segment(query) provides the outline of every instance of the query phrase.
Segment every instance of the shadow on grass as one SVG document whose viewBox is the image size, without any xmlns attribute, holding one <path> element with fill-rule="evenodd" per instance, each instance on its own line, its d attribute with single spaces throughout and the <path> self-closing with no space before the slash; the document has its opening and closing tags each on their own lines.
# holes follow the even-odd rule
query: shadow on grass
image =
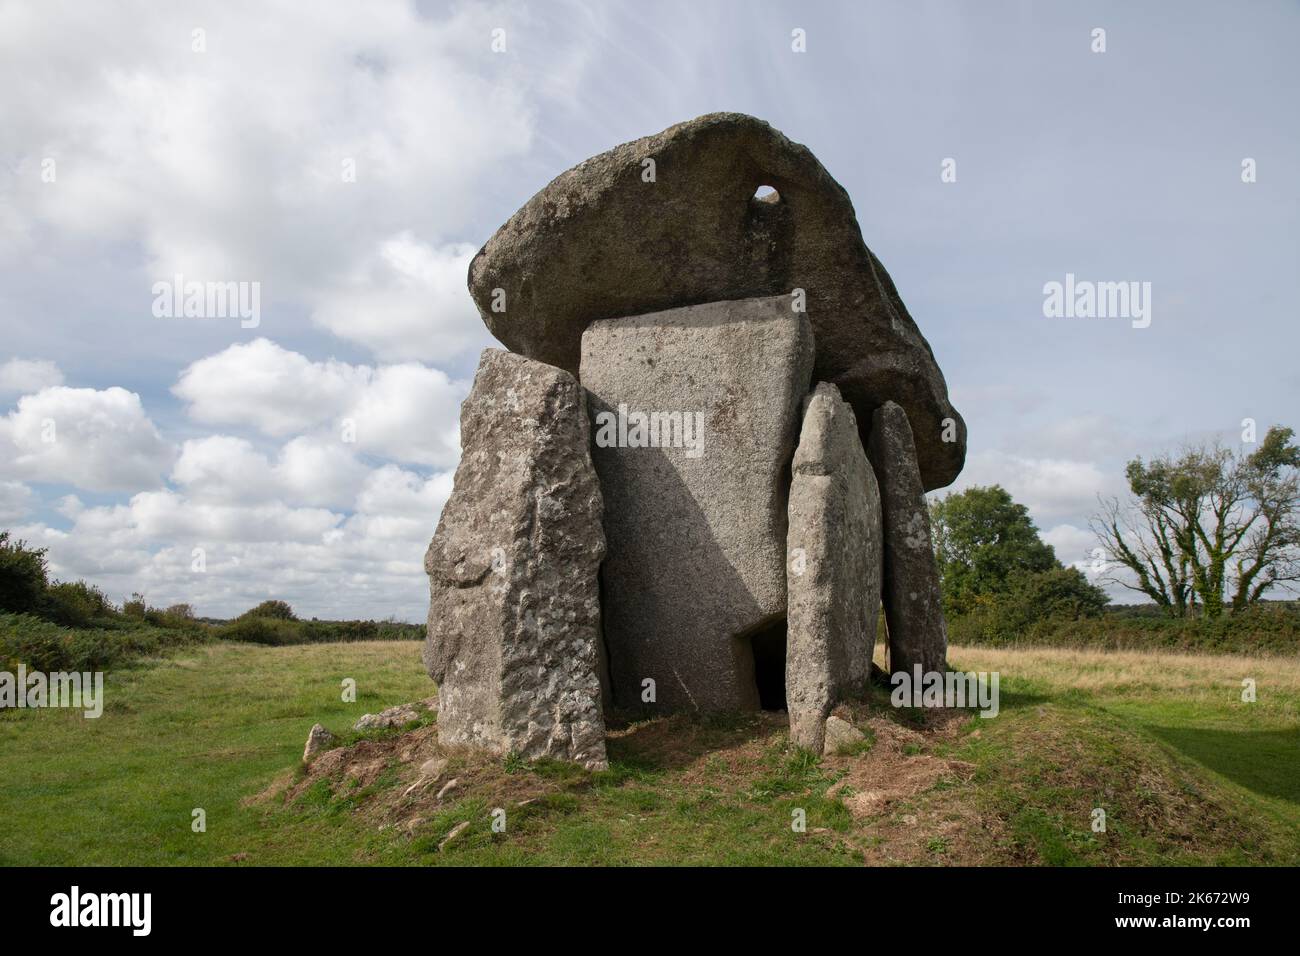
<svg viewBox="0 0 1300 956">
<path fill-rule="evenodd" d="M 646 720 L 636 720 L 621 714 L 611 719 L 606 744 L 610 763 L 643 772 L 679 770 L 719 750 L 734 748 L 787 728 L 789 720 L 783 712 L 747 712 L 747 713 L 699 716 L 680 714 Z"/>
<path fill-rule="evenodd" d="M 1300 729 L 1261 731 L 1237 731 L 1191 727 L 1165 727 L 1148 725 L 1147 730 L 1188 757 L 1257 794 L 1279 798 L 1300 806 L 1300 738 Z"/>
</svg>

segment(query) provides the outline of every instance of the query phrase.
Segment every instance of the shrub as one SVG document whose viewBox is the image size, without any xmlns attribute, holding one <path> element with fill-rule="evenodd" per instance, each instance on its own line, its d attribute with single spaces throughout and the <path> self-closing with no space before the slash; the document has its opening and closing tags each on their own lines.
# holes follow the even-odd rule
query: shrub
<svg viewBox="0 0 1300 956">
<path fill-rule="evenodd" d="M 217 628 L 216 637 L 222 640 L 239 641 L 278 646 L 292 644 L 366 641 L 375 640 L 422 640 L 425 635 L 425 626 L 392 621 L 341 621 L 303 620 L 253 616 L 251 611 Z"/>
<path fill-rule="evenodd" d="M 172 605 L 165 610 L 154 608 L 147 608 L 144 614 L 144 620 L 148 623 L 161 628 L 172 630 L 194 629 L 203 627 L 194 617 L 192 607 L 187 604 Z"/>
<path fill-rule="evenodd" d="M 295 620 L 272 617 L 253 617 L 246 614 L 216 629 L 216 637 L 221 640 L 244 642 L 275 646 L 280 646 L 307 643 L 309 639 L 302 623 Z"/>
<path fill-rule="evenodd" d="M 62 626 L 73 627 L 86 626 L 97 620 L 114 616 L 116 611 L 106 596 L 101 590 L 82 581 L 70 582 L 58 582 L 48 587 L 40 608 L 40 616 Z"/>
<path fill-rule="evenodd" d="M 296 622 L 297 618 L 288 602 L 280 600 L 267 600 L 240 615 L 239 619 L 250 618 L 276 619 Z"/>
<path fill-rule="evenodd" d="M 0 668 L 14 671 L 20 662 L 32 670 L 49 671 L 92 671 L 122 665 L 140 657 L 153 656 L 203 637 L 201 631 L 170 631 L 146 626 L 106 628 L 64 628 L 32 615 L 0 614 Z"/>
<path fill-rule="evenodd" d="M 123 605 L 123 614 L 129 618 L 142 621 L 145 619 L 148 609 L 144 596 L 136 591 Z"/>
<path fill-rule="evenodd" d="M 11 541 L 9 531 L 2 531 L 0 535 L 0 610 L 16 613 L 30 613 L 39 609 L 48 585 L 45 549 L 29 549 L 22 540 Z"/>
</svg>

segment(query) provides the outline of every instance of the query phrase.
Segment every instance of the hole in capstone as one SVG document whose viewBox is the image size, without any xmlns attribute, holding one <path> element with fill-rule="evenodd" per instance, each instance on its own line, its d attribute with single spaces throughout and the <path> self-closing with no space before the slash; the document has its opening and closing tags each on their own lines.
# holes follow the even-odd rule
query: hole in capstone
<svg viewBox="0 0 1300 956">
<path fill-rule="evenodd" d="M 755 201 L 771 203 L 775 203 L 780 201 L 780 196 L 773 186 L 767 185 L 760 185 L 757 189 L 753 197 Z"/>
</svg>

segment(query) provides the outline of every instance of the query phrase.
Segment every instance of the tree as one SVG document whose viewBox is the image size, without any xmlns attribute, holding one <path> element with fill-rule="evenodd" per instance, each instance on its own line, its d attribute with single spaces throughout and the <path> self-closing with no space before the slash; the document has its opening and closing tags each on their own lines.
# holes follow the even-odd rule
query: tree
<svg viewBox="0 0 1300 956">
<path fill-rule="evenodd" d="M 1268 588 L 1300 580 L 1300 452 L 1293 443 L 1293 429 L 1273 426 L 1253 454 L 1235 453 L 1216 445 L 1185 448 L 1177 457 L 1166 455 L 1147 463 L 1138 457 L 1125 466 L 1132 499 L 1122 505 L 1117 499 L 1101 499 L 1102 510 L 1091 522 L 1095 534 L 1117 568 L 1132 572 L 1133 581 L 1111 571 L 1107 579 L 1150 597 L 1173 618 L 1191 614 L 1198 600 L 1206 617 L 1219 617 L 1227 607 L 1237 611 L 1260 598 Z"/>
<path fill-rule="evenodd" d="M 951 493 L 931 504 L 931 520 L 945 611 L 951 615 L 969 612 L 981 597 L 1005 593 L 1010 590 L 1013 576 L 1061 568 L 1052 547 L 1041 540 L 1037 529 L 1024 506 L 1015 502 L 1007 491 L 997 484 L 989 487 L 973 487 L 958 493 Z"/>
<path fill-rule="evenodd" d="M 1047 617 L 1063 617 L 1076 620 L 1080 618 L 1098 616 L 1110 601 L 1103 590 L 1091 584 L 1078 568 L 1059 566 L 1045 571 L 1014 575 L 1010 582 L 1011 604 L 1022 606 L 1026 617 L 1041 619 Z"/>
<path fill-rule="evenodd" d="M 1293 444 L 1294 430 L 1275 426 L 1269 430 L 1257 451 L 1246 459 L 1241 477 L 1249 499 L 1255 505 L 1255 518 L 1239 552 L 1240 557 L 1234 565 L 1235 589 L 1231 599 L 1231 608 L 1235 611 L 1259 600 L 1265 591 L 1276 585 L 1286 586 L 1300 579 L 1300 448 Z"/>
</svg>

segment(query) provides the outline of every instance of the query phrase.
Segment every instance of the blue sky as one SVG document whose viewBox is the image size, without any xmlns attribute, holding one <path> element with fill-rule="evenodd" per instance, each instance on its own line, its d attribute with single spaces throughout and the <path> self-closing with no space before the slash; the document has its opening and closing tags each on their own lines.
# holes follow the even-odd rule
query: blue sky
<svg viewBox="0 0 1300 956">
<path fill-rule="evenodd" d="M 157 605 L 191 600 L 203 614 L 233 614 L 265 597 L 288 597 L 304 615 L 422 618 L 428 597 L 420 563 L 455 466 L 457 409 L 487 336 L 464 288 L 464 263 L 498 226 L 551 177 L 594 153 L 710 110 L 748 111 L 809 146 L 852 196 L 866 241 L 886 265 L 940 363 L 971 433 L 967 469 L 955 487 L 1000 481 L 1027 505 L 1063 560 L 1083 560 L 1094 545 L 1085 528 L 1097 494 L 1121 493 L 1123 461 L 1210 437 L 1237 444 L 1242 418 L 1296 425 L 1300 143 L 1295 116 L 1300 7 L 1292 3 L 696 3 L 512 4 L 129 4 L 112 9 L 61 2 L 0 3 L 0 523 L 48 547 L 56 574 L 99 582 L 116 599 L 140 589 Z M 151 286 L 174 275 L 261 284 L 261 324 L 245 330 L 236 319 L 159 319 L 151 313 Z M 1152 321 L 1044 317 L 1043 285 L 1069 274 L 1096 281 L 1151 282 Z M 359 422 L 358 441 L 340 444 L 339 422 Z M 39 441 L 46 419 L 60 423 L 57 442 Z M 1255 160 L 1258 181 L 1242 183 L 1243 159 Z M 944 159 L 956 160 L 956 182 L 940 181 Z M 791 50 L 792 30 L 805 31 L 806 53 Z M 492 52 L 494 29 L 505 30 L 506 51 Z M 1093 52 L 1096 28 L 1105 30 L 1106 52 Z"/>
</svg>

